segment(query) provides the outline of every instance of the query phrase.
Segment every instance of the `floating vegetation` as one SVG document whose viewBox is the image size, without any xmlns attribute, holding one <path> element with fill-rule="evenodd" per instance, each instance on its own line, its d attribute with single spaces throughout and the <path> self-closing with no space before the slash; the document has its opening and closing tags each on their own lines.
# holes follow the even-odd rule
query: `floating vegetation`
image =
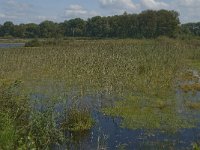
<svg viewBox="0 0 200 150">
<path fill-rule="evenodd" d="M 179 129 L 184 128 L 193 127 L 193 125 L 191 120 L 187 120 L 180 115 L 176 110 L 176 108 L 174 100 L 169 98 L 170 99 L 160 99 L 155 97 L 153 98 L 148 97 L 144 96 L 132 96 L 125 99 L 127 100 L 117 102 L 115 107 L 111 108 L 107 108 L 103 109 L 103 112 L 108 115 L 110 115 L 115 117 L 119 117 L 123 118 L 121 126 L 125 128 L 134 129 L 148 129 L 153 130 L 151 129 L 165 130 L 176 131 Z"/>
</svg>

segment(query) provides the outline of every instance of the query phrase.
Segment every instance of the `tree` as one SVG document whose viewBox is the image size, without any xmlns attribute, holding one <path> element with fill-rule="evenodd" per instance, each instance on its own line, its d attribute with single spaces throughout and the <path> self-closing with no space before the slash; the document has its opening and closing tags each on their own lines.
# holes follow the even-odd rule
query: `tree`
<svg viewBox="0 0 200 150">
<path fill-rule="evenodd" d="M 25 38 L 26 26 L 25 24 L 21 24 L 19 25 L 15 25 L 14 28 L 13 36 L 16 37 Z"/>
<path fill-rule="evenodd" d="M 26 24 L 26 25 L 25 29 L 26 27 L 25 36 L 27 38 L 36 38 L 40 36 L 39 33 L 40 35 L 39 26 L 38 25 L 33 23 Z"/>
<path fill-rule="evenodd" d="M 146 10 L 148 11 L 143 11 L 140 15 L 139 13 L 138 19 L 139 23 L 139 27 L 140 35 L 141 35 L 146 38 L 154 38 L 156 36 L 157 22 L 157 18 L 156 11 L 150 10 Z"/>
<path fill-rule="evenodd" d="M 102 18 L 99 16 L 95 16 L 97 17 L 93 17 L 90 19 L 88 19 L 86 27 L 87 35 L 90 36 L 102 37 L 103 34 L 102 29 Z"/>
<path fill-rule="evenodd" d="M 45 21 L 39 24 L 39 25 L 31 23 L 29 24 L 25 24 L 15 25 L 11 22 L 5 22 L 0 28 L 0 36 L 11 36 L 23 38 L 23 37 L 28 38 L 34 38 L 38 37 L 43 38 L 56 38 L 64 36 L 78 37 L 79 36 L 101 37 L 103 38 L 108 37 L 112 37 L 129 38 L 127 37 L 136 38 L 155 38 L 161 36 L 175 37 L 177 33 L 182 29 L 183 32 L 189 32 L 195 35 L 200 35 L 200 23 L 192 24 L 186 24 L 180 27 L 179 15 L 176 11 L 160 10 L 157 11 L 153 10 L 147 10 L 137 14 L 129 14 L 125 12 L 121 15 L 110 16 L 106 17 L 97 16 L 90 18 L 86 21 L 80 18 L 77 18 L 62 22 L 63 23 L 55 23 L 51 21 Z"/>
<path fill-rule="evenodd" d="M 40 37 L 45 38 L 51 38 L 56 36 L 57 34 L 56 29 L 57 31 L 57 26 L 54 22 L 50 21 L 45 21 L 39 24 L 40 36 Z"/>
<path fill-rule="evenodd" d="M 183 24 L 181 27 L 182 31 L 185 33 L 190 33 L 196 36 L 200 36 L 200 22 L 196 23 L 191 23 Z"/>
<path fill-rule="evenodd" d="M 14 32 L 14 24 L 10 21 L 6 21 L 8 22 L 5 22 L 1 28 L 1 32 L 2 36 L 13 36 Z"/>
<path fill-rule="evenodd" d="M 79 18 L 74 18 L 76 19 L 72 19 L 67 22 L 66 23 L 67 27 L 66 25 L 66 35 L 71 36 L 83 36 L 85 32 L 85 29 L 86 23 L 83 19 Z"/>
<path fill-rule="evenodd" d="M 176 33 L 178 30 L 178 29 L 180 22 L 178 16 L 179 18 L 179 14 L 175 11 L 161 10 L 160 10 L 158 11 L 157 12 L 157 31 L 156 35 L 158 36 L 163 35 L 171 37 L 174 37 Z"/>
</svg>

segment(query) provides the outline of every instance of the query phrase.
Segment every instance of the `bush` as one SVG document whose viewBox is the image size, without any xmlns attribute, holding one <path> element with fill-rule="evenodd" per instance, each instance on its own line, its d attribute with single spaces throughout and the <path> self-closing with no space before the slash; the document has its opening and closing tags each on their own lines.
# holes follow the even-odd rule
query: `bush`
<svg viewBox="0 0 200 150">
<path fill-rule="evenodd" d="M 37 47 L 41 46 L 41 42 L 37 39 L 32 39 L 34 40 L 28 41 L 29 42 L 25 43 L 25 47 Z"/>
</svg>

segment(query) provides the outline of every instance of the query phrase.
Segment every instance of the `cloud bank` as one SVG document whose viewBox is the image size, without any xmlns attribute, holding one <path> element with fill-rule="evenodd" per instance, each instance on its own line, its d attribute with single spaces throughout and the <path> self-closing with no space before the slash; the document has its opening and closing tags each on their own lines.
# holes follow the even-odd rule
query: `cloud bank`
<svg viewBox="0 0 200 150">
<path fill-rule="evenodd" d="M 182 23 L 189 22 L 195 22 L 200 21 L 200 0 L 93 0 L 92 4 L 88 3 L 85 3 L 85 1 L 91 2 L 90 0 L 76 0 L 76 2 L 72 0 L 68 0 L 66 1 L 62 0 L 64 5 L 62 9 L 56 4 L 54 0 L 48 0 L 49 4 L 54 2 L 53 9 L 55 8 L 55 11 L 52 11 L 52 8 L 48 8 L 44 1 L 40 3 L 36 3 L 32 0 L 28 0 L 24 1 L 20 0 L 0 0 L 0 23 L 9 20 L 20 23 L 27 22 L 34 22 L 38 23 L 45 20 L 62 21 L 66 19 L 76 18 L 77 17 L 85 19 L 98 15 L 102 15 L 105 16 L 110 15 L 121 14 L 125 11 L 129 13 L 138 13 L 143 10 L 150 9 L 157 10 L 162 9 L 177 10 L 180 14 L 180 18 Z M 42 5 L 43 3 L 43 7 L 39 7 Z M 34 0 L 37 1 L 39 0 Z"/>
</svg>

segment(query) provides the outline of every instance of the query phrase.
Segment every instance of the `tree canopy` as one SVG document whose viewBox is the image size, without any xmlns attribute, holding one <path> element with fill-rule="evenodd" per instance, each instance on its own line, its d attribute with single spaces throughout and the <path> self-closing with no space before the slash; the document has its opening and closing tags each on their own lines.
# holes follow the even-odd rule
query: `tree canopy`
<svg viewBox="0 0 200 150">
<path fill-rule="evenodd" d="M 89 20 L 84 20 L 80 18 L 70 19 L 72 20 L 67 20 L 61 23 L 56 23 L 52 21 L 44 21 L 39 24 L 34 24 L 34 23 L 15 25 L 11 21 L 6 22 L 2 25 L 0 25 L 0 36 L 5 37 L 9 36 L 21 38 L 41 38 L 64 37 L 98 37 L 105 38 L 110 37 L 110 38 L 114 37 L 123 38 L 155 38 L 159 36 L 166 36 L 171 37 L 175 36 L 180 24 L 179 19 L 179 15 L 176 11 L 162 10 L 157 11 L 153 10 L 147 10 L 137 14 L 129 14 L 125 12 L 123 15 L 118 15 L 105 17 L 97 16 L 87 19 Z M 191 29 L 190 25 L 184 25 L 187 27 L 193 32 L 193 29 Z M 199 35 L 199 32 L 195 32 L 195 34 Z"/>
<path fill-rule="evenodd" d="M 200 22 L 196 23 L 191 23 L 183 24 L 182 27 L 182 31 L 187 34 L 191 34 L 196 36 L 200 36 Z"/>
</svg>

